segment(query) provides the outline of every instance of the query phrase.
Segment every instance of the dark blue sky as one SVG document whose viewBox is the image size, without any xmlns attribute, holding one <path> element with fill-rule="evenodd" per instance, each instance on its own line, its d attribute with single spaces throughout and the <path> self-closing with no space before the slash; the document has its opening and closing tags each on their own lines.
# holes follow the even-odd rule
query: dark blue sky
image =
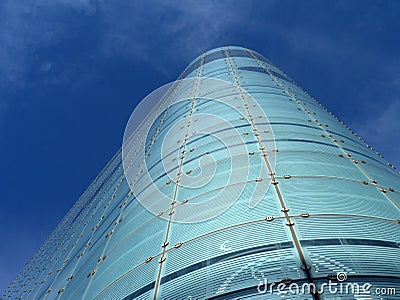
<svg viewBox="0 0 400 300">
<path fill-rule="evenodd" d="M 393 164 L 400 168 L 400 123 L 398 118 L 400 111 L 400 1 L 205 1 L 174 1 L 42 0 L 30 1 L 1 0 L 0 5 L 0 175 L 1 204 L 0 211 L 0 290 L 3 290 L 39 247 L 77 199 L 121 145 L 125 125 L 136 104 L 151 91 L 168 82 L 175 80 L 189 62 L 204 51 L 220 46 L 237 45 L 253 49 L 268 57 L 380 152 Z"/>
</svg>

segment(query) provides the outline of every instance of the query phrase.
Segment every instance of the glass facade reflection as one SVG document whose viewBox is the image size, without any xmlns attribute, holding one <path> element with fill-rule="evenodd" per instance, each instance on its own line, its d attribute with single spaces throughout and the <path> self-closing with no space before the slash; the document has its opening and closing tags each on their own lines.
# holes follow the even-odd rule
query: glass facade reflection
<svg viewBox="0 0 400 300">
<path fill-rule="evenodd" d="M 218 103 L 194 95 L 186 103 L 160 104 L 161 112 L 147 134 L 136 134 L 137 144 L 146 143 L 146 162 L 151 177 L 158 190 L 172 199 L 174 203 L 156 214 L 143 207 L 133 190 L 138 188 L 152 204 L 154 193 L 140 180 L 143 176 L 140 168 L 135 171 L 129 186 L 125 176 L 122 150 L 116 154 L 68 213 L 6 291 L 4 297 L 14 299 L 275 299 L 354 299 L 352 295 L 331 293 L 325 288 L 324 294 L 278 294 L 277 284 L 293 284 L 313 283 L 319 288 L 329 280 L 339 284 L 338 274 L 344 274 L 348 283 L 368 283 L 372 284 L 370 299 L 390 299 L 396 296 L 373 295 L 375 288 L 395 288 L 400 294 L 400 173 L 378 153 L 270 61 L 256 52 L 241 47 L 225 47 L 209 51 L 194 60 L 185 70 L 174 85 L 171 94 L 178 93 L 183 89 L 185 80 L 207 77 L 229 82 L 229 88 L 218 96 Z M 174 222 L 174 214 L 187 205 L 215 197 L 222 188 L 226 189 L 222 200 L 236 199 L 221 214 L 201 222 Z M 205 114 L 217 115 L 229 121 L 231 130 L 240 135 L 243 148 L 237 155 L 239 164 L 233 167 L 232 151 L 239 145 L 235 141 L 224 143 L 210 135 L 194 131 L 196 120 Z M 185 188 L 177 178 L 170 178 L 160 162 L 164 159 L 178 163 L 178 179 L 185 173 L 188 181 L 199 182 L 206 165 L 200 168 L 198 161 L 206 156 L 213 156 L 214 177 L 201 187 Z M 188 125 L 172 132 L 172 138 L 165 139 L 169 128 L 183 118 L 190 118 Z M 228 184 L 229 172 L 240 173 L 243 166 L 247 166 L 245 179 Z M 260 294 L 260 283 L 275 283 L 272 293 Z M 209 122 L 209 132 L 228 131 L 216 123 Z M 161 146 L 170 149 L 168 156 L 156 156 Z M 262 198 L 254 207 L 249 207 L 249 201 L 258 195 Z M 236 113 L 224 106 L 224 101 L 237 108 Z M 197 214 L 195 205 L 189 216 L 195 219 Z"/>
</svg>

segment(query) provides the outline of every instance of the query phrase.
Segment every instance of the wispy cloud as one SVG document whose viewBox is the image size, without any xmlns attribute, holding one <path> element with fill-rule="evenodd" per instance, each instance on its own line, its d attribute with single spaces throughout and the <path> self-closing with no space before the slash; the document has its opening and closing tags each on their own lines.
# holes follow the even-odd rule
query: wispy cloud
<svg viewBox="0 0 400 300">
<path fill-rule="evenodd" d="M 20 88 L 28 84 L 26 78 L 30 72 L 43 71 L 43 66 L 49 63 L 45 61 L 45 55 L 40 55 L 39 52 L 49 47 L 59 44 L 63 39 L 67 38 L 72 34 L 66 21 L 65 14 L 74 11 L 78 13 L 87 14 L 94 13 L 95 9 L 90 3 L 90 1 L 76 0 L 57 0 L 51 1 L 40 0 L 36 1 L 4 1 L 0 4 L 2 7 L 0 21 L 0 78 L 1 83 L 15 85 Z"/>
<path fill-rule="evenodd" d="M 50 71 L 51 67 L 56 68 L 56 62 L 46 61 L 44 56 L 37 53 L 51 47 L 56 47 L 69 39 L 73 40 L 78 28 L 71 23 L 75 21 L 84 22 L 87 18 L 92 24 L 91 31 L 86 34 L 95 34 L 96 42 L 91 45 L 91 56 L 97 58 L 119 57 L 132 61 L 148 62 L 161 70 L 165 59 L 172 59 L 188 61 L 198 54 L 214 45 L 229 29 L 236 22 L 241 19 L 241 11 L 239 6 L 226 10 L 226 1 L 204 1 L 200 2 L 190 1 L 181 2 L 167 1 L 108 1 L 100 0 L 95 2 L 90 0 L 41 0 L 37 1 L 4 1 L 0 25 L 0 74 L 2 83 L 18 85 L 23 88 L 28 82 L 27 78 L 30 73 Z M 64 67 L 58 70 L 57 76 L 64 77 L 70 72 L 74 79 L 73 72 Z M 71 63 L 76 68 L 80 61 L 76 61 Z"/>
<path fill-rule="evenodd" d="M 99 3 L 99 11 L 105 32 L 102 36 L 102 53 L 106 55 L 118 55 L 131 60 L 146 61 L 159 68 L 163 68 L 166 59 L 187 62 L 216 43 L 222 36 L 228 32 L 235 22 L 240 22 L 243 11 L 237 6 L 228 10 L 226 1 L 204 1 L 200 2 L 192 1 L 175 2 L 171 1 L 129 2 L 120 2 L 116 5 L 108 1 Z"/>
</svg>

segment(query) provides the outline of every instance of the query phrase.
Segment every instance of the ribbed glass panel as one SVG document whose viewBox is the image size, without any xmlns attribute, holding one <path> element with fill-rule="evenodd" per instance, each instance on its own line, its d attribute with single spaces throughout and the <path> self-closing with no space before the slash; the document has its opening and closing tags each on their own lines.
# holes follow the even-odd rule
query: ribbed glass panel
<svg viewBox="0 0 400 300">
<path fill-rule="evenodd" d="M 400 254 L 400 250 L 391 248 L 375 246 L 359 245 L 355 246 L 351 245 L 346 245 L 346 241 L 343 241 L 343 244 L 330 246 L 306 247 L 312 264 L 313 276 L 318 277 L 328 276 L 330 274 L 335 274 L 339 272 L 346 272 L 349 276 L 359 274 L 381 276 L 381 274 L 385 274 L 385 276 L 398 276 L 398 268 L 400 267 L 398 258 Z M 393 263 L 388 265 L 387 261 L 391 261 Z"/>
<path fill-rule="evenodd" d="M 320 217 L 316 216 L 307 218 L 303 218 L 299 217 L 295 219 L 299 234 L 299 239 L 304 240 L 331 239 L 336 239 L 340 238 L 347 239 L 366 239 L 387 241 L 391 241 L 396 243 L 400 243 L 400 233 L 398 230 L 398 224 L 392 221 L 382 220 L 374 218 L 357 217 L 349 215 L 350 216 L 326 216 Z M 324 231 L 323 235 L 321 235 L 321 231 L 322 227 Z"/>
<path fill-rule="evenodd" d="M 282 192 L 290 209 L 290 213 L 296 215 L 305 212 L 312 214 L 320 214 L 324 213 L 339 214 L 351 214 L 396 219 L 399 215 L 398 209 L 375 187 L 368 185 L 367 186 L 360 183 L 344 180 L 339 180 L 327 178 L 294 178 L 286 180 L 281 180 Z M 322 191 L 320 186 L 327 187 Z"/>
<path fill-rule="evenodd" d="M 121 277 L 114 276 L 110 273 L 109 275 L 113 280 L 111 285 L 102 285 L 102 290 L 94 297 L 89 299 L 124 299 L 125 296 L 129 295 L 134 294 L 134 299 L 147 299 L 151 298 L 153 286 L 151 283 L 153 282 L 155 277 L 156 277 L 159 264 L 157 258 L 148 263 L 140 265 L 140 266 L 133 268 Z M 149 287 L 142 292 L 141 293 L 140 289 L 144 287 Z"/>
<path fill-rule="evenodd" d="M 216 231 L 210 231 L 210 226 L 207 231 L 203 229 L 201 225 L 197 226 L 188 233 L 189 225 L 179 224 L 175 224 L 172 230 L 171 239 L 171 245 L 174 245 L 180 241 L 190 240 L 191 237 L 196 236 L 196 238 L 184 244 L 180 247 L 176 249 L 172 248 L 168 255 L 168 262 L 165 271 L 168 274 L 172 273 L 201 261 L 228 254 L 237 255 L 234 253 L 245 253 L 246 249 L 277 244 L 277 243 L 289 241 L 290 239 L 286 232 L 281 220 L 277 220 L 273 222 L 268 222 L 264 221 L 230 227 L 229 229 L 221 229 Z M 213 222 L 216 228 L 221 227 Z M 224 224 L 226 228 L 230 224 Z"/>
<path fill-rule="evenodd" d="M 251 288 L 255 287 L 266 278 L 272 281 L 279 281 L 282 275 L 297 279 L 304 278 L 299 269 L 292 249 L 285 249 L 285 250 L 266 252 L 261 252 L 251 255 L 245 255 L 197 269 L 178 278 L 168 281 L 161 286 L 161 299 L 169 298 L 171 294 L 178 299 L 188 299 L 190 295 L 194 299 L 204 299 L 221 295 L 227 294 L 233 291 Z M 184 281 L 187 285 L 181 285 Z"/>
</svg>

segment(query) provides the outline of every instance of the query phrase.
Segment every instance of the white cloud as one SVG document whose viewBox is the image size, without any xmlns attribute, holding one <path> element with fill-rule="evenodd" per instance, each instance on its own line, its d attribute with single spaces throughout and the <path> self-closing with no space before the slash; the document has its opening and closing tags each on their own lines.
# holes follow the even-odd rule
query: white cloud
<svg viewBox="0 0 400 300">
<path fill-rule="evenodd" d="M 26 86 L 25 78 L 31 67 L 37 63 L 38 57 L 36 51 L 58 43 L 63 37 L 68 30 L 68 24 L 63 24 L 61 20 L 57 18 L 58 11 L 49 5 L 44 5 L 44 1 L 33 2 L 24 3 L 20 1 L 7 1 L 3 3 L 3 11 L 0 17 L 0 81 L 7 84 L 14 84 L 20 87 Z"/>
<path fill-rule="evenodd" d="M 238 5 L 228 5 L 226 1 L 185 1 L 181 2 L 173 1 L 111 1 L 101 0 L 97 1 L 87 0 L 40 0 L 36 1 L 4 1 L 3 6 L 3 12 L 0 16 L 0 81 L 22 87 L 27 83 L 26 76 L 31 70 L 42 71 L 48 62 L 36 52 L 56 45 L 78 33 L 73 31 L 81 28 L 74 26 L 68 18 L 68 14 L 78 14 L 80 18 L 90 18 L 90 22 L 97 25 L 95 34 L 97 43 L 91 44 L 93 57 L 109 59 L 112 55 L 133 61 L 144 61 L 162 69 L 166 59 L 187 62 L 203 51 L 207 50 L 231 30 L 233 25 L 241 22 L 244 10 Z M 75 62 L 75 66 L 81 62 Z"/>
<path fill-rule="evenodd" d="M 239 6 L 227 8 L 225 1 L 205 1 L 199 2 L 191 1 L 173 2 L 160 0 L 147 2 L 118 2 L 117 6 L 115 2 L 103 1 L 99 3 L 99 13 L 104 31 L 102 38 L 102 53 L 106 55 L 117 55 L 132 60 L 148 62 L 161 69 L 166 59 L 189 62 L 197 55 L 210 48 L 225 34 L 229 32 L 235 22 L 241 22 L 243 12 Z"/>
</svg>

